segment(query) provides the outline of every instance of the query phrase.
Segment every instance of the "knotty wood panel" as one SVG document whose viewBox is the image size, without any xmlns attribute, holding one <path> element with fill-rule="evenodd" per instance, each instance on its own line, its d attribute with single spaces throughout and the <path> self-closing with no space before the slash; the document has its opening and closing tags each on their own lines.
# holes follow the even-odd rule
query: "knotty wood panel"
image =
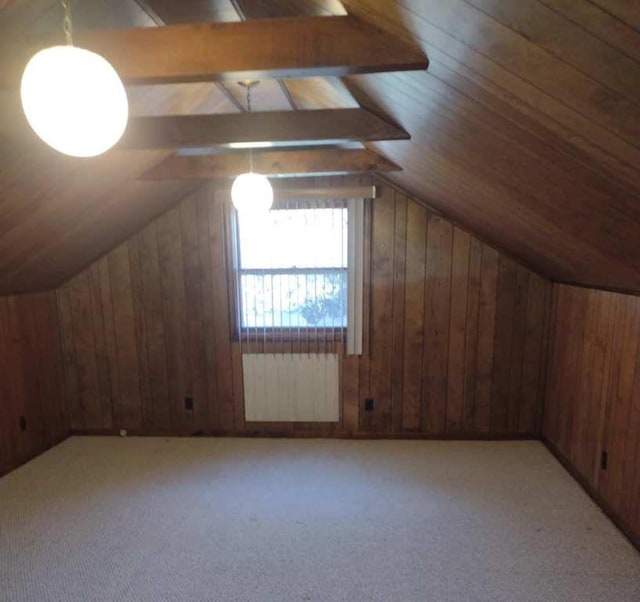
<svg viewBox="0 0 640 602">
<path fill-rule="evenodd" d="M 55 293 L 48 293 L 0 298 L 0 364 L 1 368 L 0 385 L 0 476 L 24 463 L 67 437 L 71 432 L 70 417 L 65 398 L 60 338 Z M 88 378 L 82 378 L 84 386 L 92 386 Z M 20 427 L 24 418 L 26 431 Z M 82 311 L 77 316 L 82 320 Z"/>
<path fill-rule="evenodd" d="M 58 289 L 66 372 L 66 388 L 76 432 L 110 432 L 123 428 L 135 433 L 207 434 L 212 433 L 353 436 L 403 436 L 472 437 L 536 436 L 539 432 L 544 333 L 549 304 L 549 283 L 428 210 L 391 186 L 382 185 L 380 198 L 371 203 L 367 219 L 366 312 L 365 353 L 359 357 L 341 357 L 341 421 L 338 425 L 244 423 L 240 346 L 231 340 L 227 227 L 223 197 L 208 186 L 182 202 Z M 374 398 L 374 412 L 364 412 L 364 398 Z M 186 396 L 194 398 L 194 411 L 184 410 Z"/>
<path fill-rule="evenodd" d="M 552 315 L 553 324 L 545 405 L 543 435 L 636 542 L 640 542 L 640 297 L 556 284 Z M 607 469 L 601 466 L 601 453 L 607 453 Z"/>
</svg>

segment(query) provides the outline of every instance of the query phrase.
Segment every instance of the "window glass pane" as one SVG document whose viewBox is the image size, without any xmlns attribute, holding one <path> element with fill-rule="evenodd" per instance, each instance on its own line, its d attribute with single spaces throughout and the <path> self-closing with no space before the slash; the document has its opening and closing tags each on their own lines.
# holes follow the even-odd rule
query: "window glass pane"
<svg viewBox="0 0 640 602">
<path fill-rule="evenodd" d="M 347 327 L 347 273 L 345 268 L 332 270 L 307 270 L 303 272 L 279 273 L 241 273 L 242 305 L 242 327 L 290 328 Z"/>
<path fill-rule="evenodd" d="M 240 252 L 240 266 L 244 269 L 267 268 L 345 268 L 347 264 L 347 210 L 343 208 L 306 208 L 290 210 L 273 210 L 257 219 L 250 214 L 238 215 Z"/>
</svg>

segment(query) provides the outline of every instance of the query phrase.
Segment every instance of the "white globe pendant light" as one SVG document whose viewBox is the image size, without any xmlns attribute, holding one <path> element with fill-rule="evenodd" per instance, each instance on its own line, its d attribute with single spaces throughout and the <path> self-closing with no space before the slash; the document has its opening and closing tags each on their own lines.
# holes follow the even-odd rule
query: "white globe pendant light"
<svg viewBox="0 0 640 602">
<path fill-rule="evenodd" d="M 108 150 L 120 139 L 126 127 L 128 118 L 128 102 L 125 89 L 115 69 L 101 56 L 91 51 L 73 46 L 71 42 L 71 28 L 68 1 L 62 1 L 65 11 L 64 27 L 68 45 L 50 47 L 36 53 L 27 64 L 21 80 L 21 97 L 23 109 L 28 122 L 37 135 L 46 143 L 61 153 L 77 157 L 89 157 L 98 155 Z"/>
<path fill-rule="evenodd" d="M 238 211 L 245 212 L 267 212 L 271 208 L 273 201 L 273 189 L 268 179 L 263 175 L 252 172 L 248 172 L 237 176 L 232 186 L 231 193 L 232 201 L 234 206 Z"/>
<path fill-rule="evenodd" d="M 250 167 L 249 172 L 241 174 L 235 178 L 231 191 L 232 202 L 237 211 L 242 212 L 246 214 L 251 213 L 258 214 L 268 212 L 273 204 L 273 189 L 271 184 L 267 177 L 253 171 L 253 152 L 251 148 L 249 150 L 249 157 Z M 247 89 L 247 110 L 251 113 L 251 89 L 260 82 L 255 81 L 238 82 Z"/>
</svg>

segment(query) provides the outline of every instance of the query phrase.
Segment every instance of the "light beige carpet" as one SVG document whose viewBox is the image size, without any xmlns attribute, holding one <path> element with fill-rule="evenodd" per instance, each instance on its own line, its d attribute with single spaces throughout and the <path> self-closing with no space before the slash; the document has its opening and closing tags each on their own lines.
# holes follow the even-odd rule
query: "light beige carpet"
<svg viewBox="0 0 640 602">
<path fill-rule="evenodd" d="M 1 601 L 97 600 L 327 601 L 548 602 L 559 601 L 636 602 L 640 601 L 640 556 L 539 443 L 428 442 L 303 440 L 86 438 L 75 437 L 0 480 L 0 597 Z"/>
</svg>

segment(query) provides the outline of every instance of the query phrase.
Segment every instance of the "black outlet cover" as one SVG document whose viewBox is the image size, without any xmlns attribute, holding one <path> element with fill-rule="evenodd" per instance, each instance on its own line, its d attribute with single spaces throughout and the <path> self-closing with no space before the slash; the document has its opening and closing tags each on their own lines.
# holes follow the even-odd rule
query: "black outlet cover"
<svg viewBox="0 0 640 602">
<path fill-rule="evenodd" d="M 364 401 L 364 407 L 365 411 L 369 412 L 374 411 L 374 400 L 371 398 L 366 398 Z"/>
<path fill-rule="evenodd" d="M 20 430 L 23 432 L 27 430 L 27 426 L 26 417 L 24 416 L 20 416 L 20 421 L 19 419 L 20 425 Z"/>
<path fill-rule="evenodd" d="M 601 456 L 601 469 L 603 470 L 607 470 L 608 462 L 608 454 L 606 451 L 602 451 Z"/>
<path fill-rule="evenodd" d="M 186 396 L 185 399 L 185 410 L 189 411 L 193 411 L 194 407 L 194 398 L 191 396 Z"/>
</svg>

